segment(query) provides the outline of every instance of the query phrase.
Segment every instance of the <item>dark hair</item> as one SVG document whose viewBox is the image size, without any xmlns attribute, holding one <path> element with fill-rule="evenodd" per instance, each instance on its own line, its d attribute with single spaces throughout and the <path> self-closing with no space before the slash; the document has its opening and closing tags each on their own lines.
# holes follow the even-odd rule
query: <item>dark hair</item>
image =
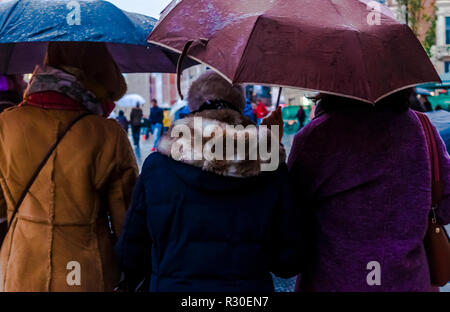
<svg viewBox="0 0 450 312">
<path fill-rule="evenodd" d="M 124 116 L 124 111 L 122 110 L 119 111 L 119 116 Z"/>
<path fill-rule="evenodd" d="M 7 86 L 5 91 L 3 87 L 0 93 L 0 101 L 11 102 L 15 104 L 19 104 L 23 99 L 23 94 L 26 88 L 26 84 L 23 80 L 23 75 L 0 75 L 2 77 L 6 80 Z"/>
<path fill-rule="evenodd" d="M 394 93 L 386 97 L 375 103 L 375 105 L 358 100 L 329 94 L 321 93 L 311 99 L 316 103 L 318 107 L 316 115 L 330 111 L 349 111 L 367 109 L 375 109 L 376 111 L 380 111 L 403 112 L 408 110 L 410 106 L 410 100 L 413 94 L 413 89 L 409 88 Z"/>
<path fill-rule="evenodd" d="M 17 104 L 21 103 L 23 99 L 23 95 L 22 94 L 15 91 L 3 91 L 1 92 L 0 93 L 0 101 L 11 102 L 15 104 Z"/>
<path fill-rule="evenodd" d="M 150 101 L 157 104 L 157 100 L 154 98 Z"/>
</svg>

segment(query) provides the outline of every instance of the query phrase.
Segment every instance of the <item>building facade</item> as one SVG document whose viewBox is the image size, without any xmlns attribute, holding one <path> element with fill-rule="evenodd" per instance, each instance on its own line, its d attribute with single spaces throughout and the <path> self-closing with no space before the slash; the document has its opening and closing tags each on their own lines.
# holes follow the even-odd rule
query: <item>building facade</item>
<svg viewBox="0 0 450 312">
<path fill-rule="evenodd" d="M 436 45 L 432 49 L 432 60 L 440 74 L 450 73 L 450 0 L 436 0 L 436 12 L 437 16 L 436 29 Z"/>
<path fill-rule="evenodd" d="M 450 73 L 450 0 L 422 0 L 422 12 L 418 22 L 416 33 L 420 41 L 424 43 L 427 34 L 433 26 L 433 21 L 435 18 L 435 41 L 430 51 L 431 59 L 439 74 Z M 406 20 L 404 8 L 399 7 L 397 0 L 389 0 L 385 2 L 397 16 L 399 20 L 404 21 Z"/>
<path fill-rule="evenodd" d="M 177 85 L 177 74 L 171 74 L 151 73 L 150 76 L 150 85 L 149 90 L 151 99 L 156 99 L 161 107 L 170 107 L 176 103 L 180 98 L 178 94 Z M 195 81 L 200 75 L 206 71 L 207 67 L 204 65 L 199 65 L 186 69 L 181 76 L 181 88 L 184 98 L 186 98 L 188 93 L 189 88 L 193 81 Z"/>
<path fill-rule="evenodd" d="M 127 84 L 127 94 L 137 94 L 141 96 L 145 99 L 145 103 L 141 107 L 143 110 L 145 116 L 149 114 L 150 108 L 150 99 L 149 84 L 150 74 L 144 74 L 138 73 L 140 74 L 124 74 L 125 79 Z M 132 109 L 131 107 L 118 107 L 117 105 L 114 111 L 117 115 L 120 110 L 125 111 L 125 116 L 129 117 Z"/>
<path fill-rule="evenodd" d="M 426 38 L 428 32 L 432 26 L 434 17 L 436 16 L 436 8 L 438 5 L 439 0 L 421 0 L 421 10 L 417 13 L 415 18 L 417 22 L 415 23 L 414 30 L 418 38 L 422 42 L 424 42 Z M 381 0 L 377 2 L 385 3 L 394 13 L 399 21 L 406 23 L 406 17 L 407 15 L 404 6 L 399 5 L 398 0 Z M 410 21 L 412 16 L 409 16 Z"/>
</svg>

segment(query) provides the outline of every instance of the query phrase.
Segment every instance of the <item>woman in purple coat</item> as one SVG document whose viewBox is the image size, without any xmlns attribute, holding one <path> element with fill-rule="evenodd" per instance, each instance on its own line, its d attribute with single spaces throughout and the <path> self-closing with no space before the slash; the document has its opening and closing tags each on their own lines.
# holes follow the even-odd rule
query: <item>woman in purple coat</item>
<svg viewBox="0 0 450 312">
<path fill-rule="evenodd" d="M 297 282 L 298 291 L 431 291 L 431 285 L 427 260 L 423 242 L 426 233 L 431 203 L 431 180 L 430 163 L 424 133 L 420 123 L 414 112 L 408 108 L 410 89 L 390 96 L 375 106 L 353 100 L 327 95 L 318 96 L 316 118 L 296 135 L 289 160 L 290 176 L 298 195 L 298 207 L 302 208 L 303 231 L 308 243 L 307 264 Z M 440 170 L 444 188 L 444 198 L 438 210 L 439 221 L 443 224 L 450 224 L 450 158 L 442 141 L 439 137 Z"/>
</svg>

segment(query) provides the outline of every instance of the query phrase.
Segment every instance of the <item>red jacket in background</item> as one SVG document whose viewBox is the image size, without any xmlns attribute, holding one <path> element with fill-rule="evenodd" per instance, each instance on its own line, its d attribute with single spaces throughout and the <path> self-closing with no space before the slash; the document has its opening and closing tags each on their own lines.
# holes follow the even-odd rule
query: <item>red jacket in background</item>
<svg viewBox="0 0 450 312">
<path fill-rule="evenodd" d="M 254 112 L 259 120 L 267 116 L 268 112 L 267 108 L 263 102 L 259 102 L 258 106 L 257 107 Z"/>
</svg>

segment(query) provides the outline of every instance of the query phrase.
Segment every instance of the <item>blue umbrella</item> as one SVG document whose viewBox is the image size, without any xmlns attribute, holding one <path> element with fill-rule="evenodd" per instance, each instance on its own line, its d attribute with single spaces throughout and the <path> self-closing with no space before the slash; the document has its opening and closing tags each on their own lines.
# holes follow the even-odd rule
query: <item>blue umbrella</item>
<svg viewBox="0 0 450 312">
<path fill-rule="evenodd" d="M 0 3 L 0 74 L 20 74 L 32 72 L 36 64 L 42 64 L 48 42 L 105 42 L 113 56 L 123 72 L 176 72 L 177 55 L 147 43 L 146 39 L 158 20 L 142 15 L 123 11 L 107 1 L 93 0 L 80 0 L 76 1 L 60 0 L 17 0 Z"/>
</svg>

